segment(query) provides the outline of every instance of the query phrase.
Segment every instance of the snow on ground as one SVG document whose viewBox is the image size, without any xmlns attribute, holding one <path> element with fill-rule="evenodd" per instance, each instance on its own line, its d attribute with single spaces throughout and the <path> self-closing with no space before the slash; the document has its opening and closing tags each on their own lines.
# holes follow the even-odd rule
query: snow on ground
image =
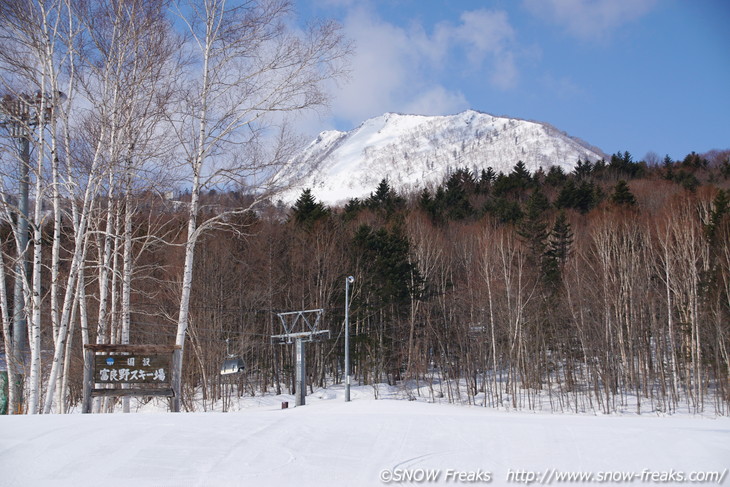
<svg viewBox="0 0 730 487">
<path fill-rule="evenodd" d="M 344 403 L 342 387 L 331 387 L 307 396 L 307 406 L 294 408 L 292 395 L 245 398 L 236 412 L 178 413 L 157 412 L 134 414 L 0 416 L 0 486 L 286 486 L 379 486 L 390 480 L 393 485 L 470 485 L 488 482 L 492 485 L 557 483 L 563 474 L 580 473 L 592 475 L 594 481 L 609 479 L 611 483 L 651 484 L 680 479 L 679 475 L 705 477 L 715 471 L 723 477 L 708 484 L 730 483 L 730 419 L 680 415 L 668 417 L 627 415 L 605 416 L 533 413 L 498 410 L 474 406 L 439 404 L 399 399 L 396 392 L 383 389 L 375 401 L 372 387 L 353 387 L 352 402 Z M 290 401 L 290 409 L 279 408 L 282 400 Z M 426 482 L 423 478 L 430 475 L 438 478 Z"/>
</svg>

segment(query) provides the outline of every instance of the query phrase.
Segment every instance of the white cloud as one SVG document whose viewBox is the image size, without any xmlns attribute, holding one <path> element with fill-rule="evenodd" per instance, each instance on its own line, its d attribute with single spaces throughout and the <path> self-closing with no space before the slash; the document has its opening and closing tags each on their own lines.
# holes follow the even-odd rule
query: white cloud
<svg viewBox="0 0 730 487">
<path fill-rule="evenodd" d="M 569 77 L 557 77 L 550 73 L 546 73 L 540 80 L 540 84 L 556 97 L 560 99 L 569 99 L 573 100 L 578 99 L 586 99 L 587 95 L 586 91 L 581 86 L 577 84 Z"/>
<path fill-rule="evenodd" d="M 323 8 L 329 8 L 333 7 L 337 8 L 342 7 L 347 7 L 358 4 L 358 0 L 315 0 L 313 3 Z"/>
<path fill-rule="evenodd" d="M 523 0 L 524 6 L 533 14 L 561 26 L 574 36 L 583 39 L 605 40 L 615 29 L 629 22 L 636 20 L 649 12 L 656 4 L 657 0 Z"/>
<path fill-rule="evenodd" d="M 495 86 L 503 90 L 507 90 L 516 85 L 518 77 L 518 71 L 514 59 L 514 55 L 510 52 L 505 53 L 501 53 L 496 57 L 492 71 L 489 78 L 491 83 Z"/>
<path fill-rule="evenodd" d="M 420 93 L 406 105 L 405 112 L 426 115 L 439 115 L 456 113 L 471 108 L 463 93 L 450 91 L 439 85 Z"/>
<path fill-rule="evenodd" d="M 387 111 L 398 111 L 397 103 L 400 90 L 409 83 L 413 70 L 417 67 L 418 55 L 409 39 L 408 33 L 402 29 L 379 19 L 370 11 L 364 8 L 357 8 L 350 12 L 344 23 L 346 35 L 355 41 L 356 52 L 352 60 L 352 72 L 350 82 L 342 87 L 335 102 L 335 112 L 341 117 L 356 121 Z"/>
<path fill-rule="evenodd" d="M 475 62 L 481 63 L 487 54 L 498 54 L 506 51 L 515 37 L 514 31 L 507 18 L 507 14 L 503 11 L 476 10 L 462 13 L 461 18 L 461 24 L 453 28 L 453 37 L 468 49 L 469 57 Z"/>
<path fill-rule="evenodd" d="M 333 107 L 338 116 L 356 123 L 387 111 L 426 114 L 451 114 L 470 107 L 462 92 L 451 90 L 434 80 L 440 76 L 458 76 L 458 72 L 445 72 L 448 64 L 453 70 L 453 59 L 459 58 L 454 53 L 463 53 L 467 63 L 458 69 L 464 72 L 485 71 L 485 79 L 498 89 L 510 89 L 519 77 L 513 50 L 515 34 L 505 12 L 500 11 L 480 10 L 463 12 L 457 23 L 443 22 L 437 24 L 430 35 L 422 25 L 414 22 L 407 28 L 384 21 L 367 3 L 352 7 L 344 21 L 345 34 L 356 43 L 356 52 L 352 61 L 351 81 L 338 91 Z"/>
</svg>

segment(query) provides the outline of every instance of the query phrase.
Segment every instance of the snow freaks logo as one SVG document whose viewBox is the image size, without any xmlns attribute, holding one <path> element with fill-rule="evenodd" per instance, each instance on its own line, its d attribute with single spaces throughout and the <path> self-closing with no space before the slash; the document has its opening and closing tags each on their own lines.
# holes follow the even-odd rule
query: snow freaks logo
<svg viewBox="0 0 730 487">
<path fill-rule="evenodd" d="M 445 470 L 435 469 L 399 469 L 387 469 L 381 470 L 379 476 L 382 483 L 412 483 L 416 484 L 425 483 L 433 483 L 441 481 L 448 483 L 488 483 L 492 482 L 493 477 L 491 472 L 478 469 L 474 471 L 461 471 L 450 469 Z"/>
</svg>

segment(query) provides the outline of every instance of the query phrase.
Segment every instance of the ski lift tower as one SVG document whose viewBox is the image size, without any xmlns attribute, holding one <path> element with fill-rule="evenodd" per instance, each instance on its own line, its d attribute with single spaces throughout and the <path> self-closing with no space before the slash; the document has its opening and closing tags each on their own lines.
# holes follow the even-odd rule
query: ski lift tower
<svg viewBox="0 0 730 487">
<path fill-rule="evenodd" d="M 296 406 L 305 406 L 306 386 L 306 366 L 305 343 L 330 339 L 330 330 L 319 330 L 319 323 L 324 309 L 307 310 L 277 313 L 285 332 L 284 334 L 271 336 L 272 343 L 282 344 L 282 345 L 294 343 L 296 352 L 296 383 L 295 400 Z"/>
<path fill-rule="evenodd" d="M 0 128 L 7 129 L 11 138 L 16 139 L 18 143 L 19 177 L 19 189 L 16 220 L 17 230 L 17 247 L 24 250 L 16 263 L 16 276 L 14 284 L 14 301 L 12 335 L 5 340 L 12 339 L 12 353 L 7 362 L 15 364 L 16 382 L 9 386 L 16 388 L 16 397 L 22 401 L 23 367 L 25 360 L 24 356 L 28 349 L 27 336 L 27 325 L 24 310 L 24 281 L 30 274 L 28 255 L 25 250 L 28 246 L 29 216 L 30 156 L 30 145 L 36 128 L 49 122 L 54 116 L 54 112 L 67 97 L 60 91 L 49 93 L 39 91 L 32 95 L 24 93 L 14 94 L 6 94 L 0 98 Z M 19 413 L 22 408 L 21 401 L 14 405 L 18 410 L 14 413 Z"/>
</svg>

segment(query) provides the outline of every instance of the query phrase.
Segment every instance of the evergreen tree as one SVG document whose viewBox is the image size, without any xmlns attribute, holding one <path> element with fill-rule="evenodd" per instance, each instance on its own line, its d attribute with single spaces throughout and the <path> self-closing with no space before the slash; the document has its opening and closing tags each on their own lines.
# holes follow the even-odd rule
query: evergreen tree
<svg viewBox="0 0 730 487">
<path fill-rule="evenodd" d="M 543 168 L 539 167 L 532 176 L 533 185 L 534 187 L 538 187 L 544 184 L 545 178 L 546 178 L 546 174 Z"/>
<path fill-rule="evenodd" d="M 641 176 L 644 172 L 644 166 L 633 161 L 632 155 L 627 150 L 623 154 L 619 152 L 611 156 L 610 162 L 608 166 L 610 171 L 619 176 L 625 176 L 629 178 L 633 178 Z"/>
<path fill-rule="evenodd" d="M 611 197 L 611 201 L 615 204 L 621 206 L 633 207 L 636 206 L 636 200 L 634 196 L 631 192 L 625 180 L 619 180 L 615 187 L 614 186 L 614 191 Z"/>
<path fill-rule="evenodd" d="M 562 280 L 562 271 L 570 251 L 573 241 L 573 233 L 564 211 L 561 211 L 558 215 L 548 238 L 548 243 L 543 264 L 543 273 L 546 283 L 555 286 Z"/>
<path fill-rule="evenodd" d="M 672 160 L 669 155 L 665 155 L 663 162 L 664 171 L 665 171 L 663 176 L 665 180 L 674 181 L 674 175 L 673 168 L 674 164 Z"/>
<path fill-rule="evenodd" d="M 584 214 L 588 212 L 596 206 L 600 201 L 602 197 L 600 190 L 592 181 L 584 180 L 577 184 L 570 178 L 563 187 L 556 200 L 555 206 L 562 209 L 569 208 L 575 209 Z"/>
<path fill-rule="evenodd" d="M 493 185 L 494 194 L 498 196 L 504 196 L 510 193 L 520 193 L 524 194 L 524 191 L 534 187 L 534 181 L 528 170 L 523 162 L 519 161 L 514 167 L 511 173 L 507 176 L 501 173 L 496 178 Z"/>
<path fill-rule="evenodd" d="M 683 169 L 681 170 L 671 172 L 671 180 L 685 189 L 691 192 L 695 192 L 700 183 L 698 179 L 693 173 Z"/>
<path fill-rule="evenodd" d="M 419 197 L 418 202 L 418 207 L 422 210 L 428 214 L 433 221 L 437 220 L 439 215 L 436 202 L 428 189 L 423 189 Z"/>
<path fill-rule="evenodd" d="M 321 202 L 317 202 L 312 194 L 311 189 L 308 188 L 303 190 L 302 194 L 297 200 L 292 208 L 292 215 L 296 223 L 306 227 L 310 228 L 318 221 L 328 216 L 329 214 L 329 209 L 324 206 Z"/>
<path fill-rule="evenodd" d="M 541 214 L 543 213 L 552 207 L 551 203 L 543 192 L 539 189 L 535 189 L 528 200 L 526 206 L 528 216 L 532 210 Z"/>
<path fill-rule="evenodd" d="M 710 162 L 693 151 L 686 156 L 682 162 L 682 166 L 686 168 L 692 169 L 696 169 L 707 168 Z"/>
<path fill-rule="evenodd" d="M 350 221 L 355 218 L 355 217 L 360 211 L 364 206 L 362 202 L 361 202 L 359 198 L 352 198 L 345 204 L 343 218 L 346 221 Z"/>
<path fill-rule="evenodd" d="M 392 196 L 392 192 L 388 181 L 384 177 L 379 184 L 374 193 L 371 193 L 369 197 L 364 203 L 369 207 L 376 207 L 387 204 L 391 200 Z"/>
<path fill-rule="evenodd" d="M 365 202 L 365 206 L 370 209 L 383 211 L 387 217 L 391 216 L 395 212 L 403 208 L 405 204 L 405 200 L 394 191 L 390 186 L 387 179 L 383 179 L 379 184 L 375 192 L 371 194 L 369 198 Z"/>
<path fill-rule="evenodd" d="M 727 180 L 730 176 L 730 159 L 726 158 L 721 164 L 720 169 L 720 173 L 723 177 L 723 178 Z"/>
<path fill-rule="evenodd" d="M 573 235 L 570 223 L 568 221 L 564 211 L 560 211 L 550 233 L 548 249 L 548 253 L 558 261 L 561 266 L 565 264 L 573 242 Z"/>
<path fill-rule="evenodd" d="M 555 204 L 556 208 L 575 208 L 575 203 L 576 184 L 572 178 L 567 180 L 566 184 L 562 188 L 556 199 Z"/>
<path fill-rule="evenodd" d="M 545 178 L 545 184 L 554 187 L 558 187 L 563 185 L 567 180 L 567 176 L 563 170 L 560 166 L 551 166 Z"/>
<path fill-rule="evenodd" d="M 477 193 L 488 194 L 497 175 L 492 167 L 488 167 L 485 171 L 484 168 L 481 172 L 479 181 L 477 187 Z"/>
<path fill-rule="evenodd" d="M 459 168 L 449 176 L 446 183 L 447 187 L 458 187 L 468 194 L 472 194 L 476 190 L 477 182 L 472 172 L 465 168 Z"/>
<path fill-rule="evenodd" d="M 706 228 L 706 233 L 710 242 L 714 241 L 718 229 L 722 223 L 724 216 L 730 213 L 730 195 L 725 190 L 719 190 L 713 201 L 713 207 L 710 214 L 710 221 Z"/>
<path fill-rule="evenodd" d="M 517 202 L 503 197 L 495 197 L 487 201 L 484 206 L 484 211 L 494 216 L 500 223 L 507 224 L 513 224 L 519 221 L 523 216 L 522 210 Z"/>
<path fill-rule="evenodd" d="M 582 213 L 586 213 L 597 206 L 603 198 L 603 193 L 600 187 L 595 184 L 591 181 L 583 181 L 578 185 L 576 194 L 577 198 L 577 209 Z"/>
<path fill-rule="evenodd" d="M 579 159 L 573 171 L 576 178 L 581 179 L 587 177 L 591 175 L 593 170 L 593 164 L 589 161 L 584 162 Z"/>
<path fill-rule="evenodd" d="M 517 228 L 517 232 L 526 243 L 529 249 L 529 259 L 533 265 L 538 266 L 541 264 L 544 251 L 546 246 L 547 236 L 547 224 L 545 220 L 545 212 L 550 205 L 544 194 L 539 190 L 535 190 L 532 194 L 527 202 L 524 217 L 519 223 Z"/>
<path fill-rule="evenodd" d="M 391 230 L 384 228 L 376 230 L 367 225 L 363 225 L 358 228 L 354 237 L 353 242 L 356 252 L 360 259 L 364 274 L 363 281 L 366 288 L 374 294 L 378 306 L 386 306 L 392 304 L 405 304 L 410 300 L 411 296 L 418 293 L 422 280 L 415 264 L 409 259 L 410 249 L 410 243 L 400 227 L 396 226 Z"/>
<path fill-rule="evenodd" d="M 526 186 L 532 182 L 532 178 L 523 161 L 519 161 L 514 167 L 512 173 L 509 175 L 518 181 L 524 182 Z"/>
<path fill-rule="evenodd" d="M 450 177 L 446 183 L 446 188 L 444 194 L 443 206 L 449 220 L 460 220 L 474 215 L 474 210 L 469 201 L 469 195 L 475 191 L 476 184 L 473 177 L 469 171 L 465 170 L 458 170 Z"/>
<path fill-rule="evenodd" d="M 427 212 L 431 212 L 433 209 L 434 201 L 429 190 L 425 187 L 421 192 L 418 199 L 418 207 Z"/>
<path fill-rule="evenodd" d="M 605 161 L 606 160 L 600 159 L 593 164 L 593 168 L 592 175 L 599 178 L 605 173 L 608 166 L 607 165 Z"/>
<path fill-rule="evenodd" d="M 492 186 L 494 195 L 499 197 L 504 196 L 508 193 L 513 189 L 513 180 L 508 177 L 504 173 L 500 172 L 495 178 L 494 182 Z"/>
<path fill-rule="evenodd" d="M 445 207 L 446 195 L 445 189 L 441 185 L 436 190 L 434 198 L 434 207 L 436 212 L 440 215 L 443 211 Z"/>
</svg>

